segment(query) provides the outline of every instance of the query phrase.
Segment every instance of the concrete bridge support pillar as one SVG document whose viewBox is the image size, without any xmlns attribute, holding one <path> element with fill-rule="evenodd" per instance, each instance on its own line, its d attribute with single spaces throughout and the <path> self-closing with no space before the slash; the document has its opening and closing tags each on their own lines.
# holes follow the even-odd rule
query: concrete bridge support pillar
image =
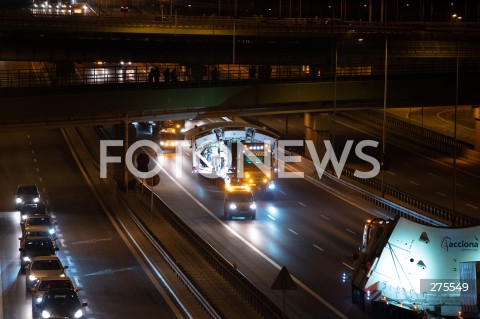
<svg viewBox="0 0 480 319">
<path fill-rule="evenodd" d="M 304 114 L 305 140 L 312 140 L 315 146 L 318 155 L 321 160 L 326 151 L 324 140 L 329 140 L 331 137 L 330 129 L 331 131 L 331 121 L 332 121 L 330 113 L 313 113 L 309 112 Z M 307 158 L 311 159 L 311 155 L 309 153 L 306 149 L 305 154 Z"/>
<path fill-rule="evenodd" d="M 132 124 L 125 121 L 125 123 L 116 125 L 114 131 L 115 135 L 114 139 L 123 141 L 123 147 L 110 147 L 109 150 L 112 154 L 109 154 L 109 156 L 117 156 L 121 157 L 121 163 L 114 163 L 114 177 L 117 183 L 121 189 L 127 190 L 129 185 L 134 179 L 133 175 L 129 172 L 126 166 L 125 155 L 130 145 L 136 141 L 136 132 L 135 128 Z"/>
<path fill-rule="evenodd" d="M 473 148 L 477 151 L 480 151 L 480 106 L 476 105 L 474 106 L 472 106 L 472 113 L 475 120 L 475 138 L 474 143 L 475 147 Z"/>
</svg>

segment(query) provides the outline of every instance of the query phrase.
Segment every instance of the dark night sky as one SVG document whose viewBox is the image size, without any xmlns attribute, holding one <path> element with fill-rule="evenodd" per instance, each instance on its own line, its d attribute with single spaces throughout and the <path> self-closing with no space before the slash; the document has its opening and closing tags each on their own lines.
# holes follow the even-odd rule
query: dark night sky
<svg viewBox="0 0 480 319">
<path fill-rule="evenodd" d="M 234 8 L 236 2 L 238 15 L 261 15 L 272 17 L 306 17 L 313 18 L 317 16 L 321 18 L 335 18 L 347 20 L 368 20 L 368 8 L 369 0 L 177 0 L 179 4 L 191 4 L 207 14 L 218 14 L 220 6 L 220 15 L 233 15 Z M 449 21 L 452 14 L 456 13 L 463 17 L 463 21 L 478 22 L 480 14 L 480 0 L 382 0 L 386 10 L 386 21 Z M 380 16 L 381 0 L 371 0 L 372 6 L 372 20 L 379 21 Z"/>
</svg>

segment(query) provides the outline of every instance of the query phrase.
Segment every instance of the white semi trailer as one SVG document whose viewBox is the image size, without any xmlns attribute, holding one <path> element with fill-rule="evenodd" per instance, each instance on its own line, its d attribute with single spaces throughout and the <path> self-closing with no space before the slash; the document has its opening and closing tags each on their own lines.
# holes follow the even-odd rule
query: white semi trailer
<svg viewBox="0 0 480 319">
<path fill-rule="evenodd" d="M 456 316 L 479 318 L 479 297 L 477 293 L 478 280 L 480 276 L 480 226 L 468 227 L 437 227 L 420 224 L 400 217 L 390 221 L 378 219 L 368 222 L 365 227 L 363 244 L 356 258 L 352 279 L 352 294 L 354 302 L 366 305 L 377 302 L 387 303 L 391 306 L 418 312 L 428 313 L 435 316 Z"/>
</svg>

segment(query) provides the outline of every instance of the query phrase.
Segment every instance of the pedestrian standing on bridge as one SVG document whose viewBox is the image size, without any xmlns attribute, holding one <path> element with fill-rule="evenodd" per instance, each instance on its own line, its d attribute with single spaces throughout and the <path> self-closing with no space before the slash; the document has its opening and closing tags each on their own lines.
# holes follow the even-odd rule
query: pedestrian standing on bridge
<svg viewBox="0 0 480 319">
<path fill-rule="evenodd" d="M 168 66 L 167 67 L 163 73 L 165 80 L 166 83 L 170 82 L 171 76 L 170 70 Z"/>
<path fill-rule="evenodd" d="M 158 84 L 160 80 L 160 70 L 158 66 L 156 66 L 154 72 L 154 77 L 155 83 L 157 83 Z"/>
<path fill-rule="evenodd" d="M 171 78 L 172 82 L 177 82 L 178 78 L 177 77 L 177 70 L 175 67 L 171 73 Z"/>
<path fill-rule="evenodd" d="M 153 83 L 154 79 L 154 74 L 155 72 L 153 67 L 151 67 L 149 72 L 148 75 L 148 82 L 149 84 Z"/>
<path fill-rule="evenodd" d="M 254 65 L 252 65 L 249 69 L 249 77 L 251 81 L 255 80 L 256 74 L 256 69 Z"/>
</svg>

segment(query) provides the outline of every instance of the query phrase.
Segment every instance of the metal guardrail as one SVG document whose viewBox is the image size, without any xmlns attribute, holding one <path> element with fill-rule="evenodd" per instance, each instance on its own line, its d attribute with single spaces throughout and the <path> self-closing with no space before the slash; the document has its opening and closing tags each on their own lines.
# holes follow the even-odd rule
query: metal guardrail
<svg viewBox="0 0 480 319">
<path fill-rule="evenodd" d="M 426 147 L 443 153 L 452 156 L 455 144 L 459 155 L 462 149 L 473 149 L 474 145 L 457 139 L 456 144 L 454 139 L 441 133 L 406 122 L 391 116 L 387 114 L 387 122 L 386 126 L 387 130 L 390 134 L 409 139 Z M 466 226 L 478 224 L 480 221 L 455 211 L 455 222 L 453 222 L 453 217 L 452 210 L 442 207 L 437 204 L 421 199 L 414 195 L 388 185 L 384 185 L 385 194 L 399 201 L 426 213 L 428 215 L 437 217 L 443 220 L 456 225 Z M 381 127 L 383 122 L 383 114 L 379 112 L 366 110 L 359 112 L 344 112 L 343 116 L 358 121 Z M 377 191 L 381 189 L 381 182 L 375 179 L 362 179 L 354 177 L 354 171 L 346 168 L 342 173 L 348 178 Z"/>
<path fill-rule="evenodd" d="M 454 150 L 455 140 L 451 137 L 429 129 L 403 121 L 397 118 L 387 115 L 387 122 L 385 125 L 388 133 L 397 136 L 409 139 L 417 143 L 421 143 L 426 147 L 443 153 L 448 155 L 452 155 Z M 382 113 L 370 110 L 364 110 L 360 112 L 356 111 L 348 112 L 344 112 L 343 116 L 347 117 L 356 121 L 362 121 L 365 123 L 379 127 L 383 127 L 383 115 Z M 457 139 L 456 144 L 457 150 L 464 148 L 467 149 L 474 149 L 474 145 L 470 143 Z"/>
<path fill-rule="evenodd" d="M 448 22 L 379 22 L 345 21 L 334 20 L 327 18 L 287 18 L 281 19 L 258 16 L 250 17 L 234 17 L 210 15 L 198 16 L 172 15 L 164 16 L 147 13 L 137 14 L 133 12 L 126 14 L 75 15 L 53 14 L 32 14 L 29 10 L 17 11 L 10 11 L 2 10 L 0 14 L 0 25 L 32 27 L 42 27 L 52 25 L 52 19 L 58 27 L 57 31 L 62 32 L 62 29 L 71 30 L 75 29 L 87 33 L 99 28 L 109 27 L 142 29 L 153 27 L 180 30 L 204 30 L 231 31 L 235 29 L 238 34 L 244 31 L 254 32 L 259 35 L 286 34 L 292 35 L 310 33 L 343 33 L 348 32 L 358 34 L 389 34 L 426 31 L 453 32 L 471 32 L 480 30 L 480 24 L 467 22 L 458 23 Z M 124 32 L 118 28 L 116 32 Z"/>
<path fill-rule="evenodd" d="M 393 217 L 398 215 L 415 222 L 437 226 L 447 226 L 447 224 L 414 211 L 395 203 L 352 184 L 344 180 L 340 179 L 326 171 L 323 172 L 321 180 L 319 179 L 313 162 L 301 156 L 302 160 L 300 164 L 289 164 L 287 165 L 297 171 L 300 166 L 306 177 L 314 181 L 326 185 L 334 191 L 342 196 L 348 195 L 352 198 L 366 202 L 382 209 Z M 300 155 L 293 153 L 290 154 L 294 156 L 300 156 Z"/>
<path fill-rule="evenodd" d="M 219 274 L 240 294 L 244 297 L 247 302 L 260 314 L 266 319 L 289 319 L 283 315 L 282 311 L 251 282 L 244 276 L 229 262 L 215 250 L 212 246 L 207 243 L 198 235 L 180 218 L 175 213 L 157 194 L 153 193 L 153 198 L 150 188 L 143 189 L 145 196 L 153 199 L 153 204 L 164 219 L 184 237 L 194 247 L 211 266 Z M 161 248 L 154 235 L 149 231 L 148 226 L 135 218 L 135 223 L 144 230 L 144 234 L 148 237 L 153 240 L 152 244 L 157 248 Z M 218 318 L 216 312 L 202 296 L 197 296 L 200 302 L 207 302 L 204 306 L 204 309 L 211 313 L 212 318 Z M 108 135 L 101 127 L 97 127 L 97 131 L 100 136 L 105 139 L 109 139 Z M 180 265 L 175 264 L 171 265 L 174 269 L 181 270 L 179 273 L 185 273 L 185 269 Z M 187 275 L 181 280 L 185 280 L 185 286 L 192 288 L 196 288 L 190 283 Z M 199 293 L 196 289 L 192 289 L 192 293 Z"/>
<path fill-rule="evenodd" d="M 207 243 L 187 225 L 184 221 L 180 219 L 168 205 L 162 201 L 160 197 L 154 193 L 154 203 L 156 207 L 160 207 L 159 211 L 162 215 L 185 239 L 189 241 L 192 246 L 197 248 L 197 250 L 210 265 L 214 269 L 230 284 L 232 288 L 236 290 L 257 312 L 267 319 L 279 319 L 281 318 L 288 319 L 288 317 L 284 317 L 282 311 L 269 299 L 249 280 L 244 276 L 211 246 Z"/>
<path fill-rule="evenodd" d="M 314 176 L 309 178 L 331 186 L 337 191 L 341 190 L 348 194 L 352 194 L 366 202 L 381 208 L 387 212 L 399 215 L 410 220 L 423 223 L 440 226 L 446 226 L 446 224 L 427 216 L 433 216 L 447 223 L 452 223 L 453 219 L 451 210 L 430 202 L 426 201 L 406 192 L 393 187 L 387 184 L 384 185 L 385 194 L 398 201 L 423 212 L 428 215 L 426 216 L 372 193 L 358 187 L 344 180 L 340 179 L 325 171 L 321 181 L 318 178 L 316 170 L 313 162 L 303 157 L 301 165 L 304 170 Z M 414 138 L 419 134 L 422 136 L 431 137 L 436 141 L 435 146 L 436 144 L 441 151 L 449 148 L 441 143 L 451 144 L 450 148 L 453 149 L 453 139 L 449 137 L 436 132 L 406 123 L 409 126 L 413 126 Z M 342 172 L 343 177 L 377 191 L 381 191 L 382 183 L 376 179 L 363 179 L 354 176 L 355 170 L 345 167 Z M 355 115 L 348 114 L 348 116 L 358 121 L 359 118 L 364 120 L 371 124 L 378 120 L 378 112 L 370 111 L 362 111 Z M 478 224 L 479 221 L 457 212 L 455 213 L 455 225 L 466 226 Z M 397 132 L 406 126 L 403 121 L 388 117 L 390 126 L 398 125 Z M 242 116 L 244 120 L 250 123 L 261 126 L 266 125 L 248 116 Z M 473 145 L 462 141 L 457 141 L 458 147 L 473 148 Z M 302 156 L 293 152 L 285 150 L 285 154 L 290 156 Z M 402 130 L 401 133 L 409 135 L 410 130 Z M 429 133 L 420 134 L 419 131 L 424 130 Z M 382 122 L 384 116 L 380 114 Z M 289 167 L 295 167 L 295 165 L 290 164 Z M 270 130 L 275 131 L 267 126 L 266 126 Z M 371 118 L 367 115 L 371 114 Z M 428 143 L 428 139 L 424 140 Z"/>
</svg>

